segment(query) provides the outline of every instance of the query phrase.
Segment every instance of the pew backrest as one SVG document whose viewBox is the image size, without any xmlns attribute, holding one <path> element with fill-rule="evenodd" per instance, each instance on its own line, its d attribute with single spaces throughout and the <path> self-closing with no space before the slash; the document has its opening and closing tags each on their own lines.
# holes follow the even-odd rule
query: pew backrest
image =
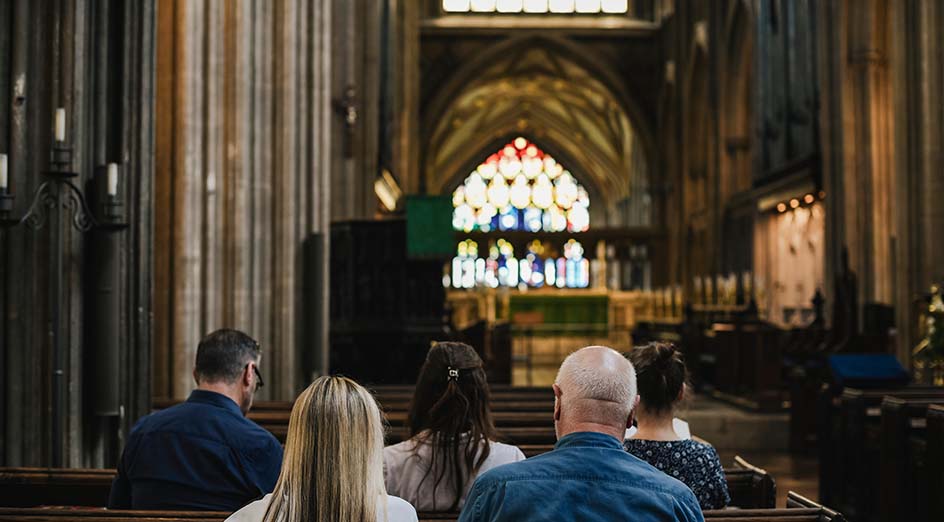
<svg viewBox="0 0 944 522">
<path fill-rule="evenodd" d="M 740 456 L 736 456 L 734 466 L 724 469 L 731 501 L 729 505 L 740 508 L 774 508 L 776 504 L 776 485 L 772 477 L 764 470 L 749 463 Z"/>
<path fill-rule="evenodd" d="M 39 522 L 91 522 L 96 521 L 119 522 L 223 522 L 231 513 L 218 512 L 159 511 L 108 510 L 103 508 L 78 509 L 74 508 L 0 508 L 0 521 Z"/>
<path fill-rule="evenodd" d="M 68 469 L 46 468 L 0 468 L 0 506 L 11 507 L 27 507 L 41 505 L 93 506 L 98 507 L 107 505 L 108 497 L 115 470 L 111 469 Z"/>
</svg>

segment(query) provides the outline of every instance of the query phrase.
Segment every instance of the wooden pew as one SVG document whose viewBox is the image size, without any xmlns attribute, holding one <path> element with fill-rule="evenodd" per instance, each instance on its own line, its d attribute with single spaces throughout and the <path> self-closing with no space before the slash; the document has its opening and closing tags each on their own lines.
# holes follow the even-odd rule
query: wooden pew
<svg viewBox="0 0 944 522">
<path fill-rule="evenodd" d="M 0 521 L 45 522 L 90 522 L 97 521 L 120 522 L 222 522 L 230 514 L 219 512 L 134 511 L 93 509 L 80 510 L 64 508 L 57 509 L 37 508 L 0 508 Z M 819 507 L 794 507 L 783 509 L 719 510 L 704 512 L 705 519 L 729 522 L 844 522 L 842 516 L 832 510 L 813 504 Z M 426 522 L 454 522 L 457 518 L 457 514 L 449 513 L 419 513 L 419 520 Z"/>
<path fill-rule="evenodd" d="M 703 512 L 705 520 L 718 520 L 724 522 L 845 522 L 845 518 L 839 513 L 823 506 L 792 491 L 788 492 L 787 509 L 735 509 L 709 510 Z M 420 512 L 419 520 L 425 522 L 455 522 L 458 517 L 458 513 L 446 513 Z"/>
<path fill-rule="evenodd" d="M 928 474 L 927 487 L 930 492 L 944 492 L 944 452 L 944 405 L 933 405 L 928 408 L 927 417 L 927 438 L 926 465 L 928 470 L 936 471 Z M 936 493 L 930 496 L 928 519 L 937 521 L 944 520 L 944 495 Z"/>
<path fill-rule="evenodd" d="M 161 511 L 106 510 L 102 508 L 78 509 L 74 508 L 0 508 L 0 521 L 39 522 L 92 522 L 96 521 L 119 522 L 223 522 L 231 513 L 219 512 Z"/>
<path fill-rule="evenodd" d="M 819 520 L 823 521 L 840 522 L 844 522 L 845 518 L 842 514 L 826 507 L 803 496 L 793 491 L 788 491 L 786 505 L 787 509 L 813 509 L 821 511 Z"/>
<path fill-rule="evenodd" d="M 46 468 L 0 468 L 0 506 L 13 507 L 23 507 L 43 505 L 106 506 L 115 469 L 68 469 Z"/>
<path fill-rule="evenodd" d="M 73 506 L 98 507 L 106 505 L 115 470 L 30 468 L 0 468 L 0 505 L 8 507 L 59 506 Z M 725 469 L 732 506 L 744 508 L 756 508 L 773 507 L 776 498 L 774 481 L 765 471 L 750 464 L 736 456 L 734 466 Z M 530 456 L 552 450 L 553 446 L 532 446 L 522 450 Z"/>
<path fill-rule="evenodd" d="M 882 404 L 882 440 L 879 472 L 880 482 L 880 506 L 881 520 L 891 520 L 896 519 L 925 521 L 929 520 L 930 495 L 934 494 L 928 483 L 933 473 L 943 474 L 944 468 L 935 469 L 927 465 L 927 454 L 930 440 L 927 436 L 927 416 L 930 406 L 937 404 L 944 407 L 944 395 L 934 398 L 911 398 L 886 395 Z M 938 445 L 944 442 L 939 440 Z"/>
<path fill-rule="evenodd" d="M 905 397 L 935 397 L 944 393 L 944 387 L 905 387 L 892 389 L 869 389 L 845 388 L 833 405 L 826 405 L 821 423 L 825 426 L 820 449 L 820 498 L 854 519 L 869 522 L 878 515 L 877 469 L 880 457 L 881 435 L 881 404 L 884 397 L 890 394 Z"/>
<path fill-rule="evenodd" d="M 764 470 L 752 465 L 739 456 L 735 456 L 734 467 L 724 469 L 730 499 L 730 506 L 746 509 L 774 508 L 776 504 L 776 486 L 772 477 Z"/>
</svg>

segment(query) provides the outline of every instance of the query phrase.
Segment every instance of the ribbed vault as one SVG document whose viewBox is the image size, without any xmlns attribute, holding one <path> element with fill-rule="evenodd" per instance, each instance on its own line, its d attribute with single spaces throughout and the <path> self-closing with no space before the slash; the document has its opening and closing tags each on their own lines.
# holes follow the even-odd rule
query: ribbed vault
<svg viewBox="0 0 944 522">
<path fill-rule="evenodd" d="M 567 54 L 540 40 L 529 40 L 521 45 L 508 48 L 498 57 L 478 65 L 473 74 L 466 73 L 454 93 L 443 93 L 449 96 L 433 125 L 425 155 L 426 186 L 429 193 L 449 193 L 501 140 L 518 135 L 528 136 L 557 157 L 585 184 L 598 203 L 597 211 L 611 215 L 606 222 L 626 221 L 612 210 L 626 203 L 635 192 L 647 192 L 648 174 L 645 152 L 624 105 L 599 77 Z"/>
</svg>

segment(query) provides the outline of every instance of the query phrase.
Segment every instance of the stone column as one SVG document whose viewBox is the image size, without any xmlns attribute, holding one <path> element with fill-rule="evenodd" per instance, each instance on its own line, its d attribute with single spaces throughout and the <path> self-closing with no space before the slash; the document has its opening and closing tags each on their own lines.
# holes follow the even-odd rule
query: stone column
<svg viewBox="0 0 944 522">
<path fill-rule="evenodd" d="M 827 195 L 827 267 L 828 291 L 832 292 L 831 279 L 839 267 L 839 253 L 844 246 L 848 247 L 851 268 L 858 274 L 860 305 L 868 302 L 895 304 L 893 279 L 894 263 L 895 224 L 892 206 L 894 189 L 892 171 L 892 108 L 889 88 L 888 15 L 886 3 L 879 0 L 849 0 L 842 2 L 818 4 L 822 104 L 821 115 L 824 184 Z"/>
<path fill-rule="evenodd" d="M 263 347 L 262 371 L 269 386 L 263 389 L 262 398 L 292 399 L 307 379 L 303 361 L 315 361 L 316 374 L 327 370 L 327 270 L 332 160 L 332 8 L 332 0 L 244 0 L 197 2 L 186 0 L 161 0 L 158 57 L 158 169 L 157 208 L 159 212 L 155 286 L 156 300 L 155 396 L 184 398 L 194 386 L 191 374 L 197 342 L 208 332 L 223 327 L 242 329 L 257 339 Z M 322 306 L 310 311 L 301 307 L 303 281 L 318 271 Z M 321 242 L 317 260 L 305 259 L 302 246 L 310 238 Z"/>
<path fill-rule="evenodd" d="M 895 197 L 893 201 L 897 226 L 896 270 L 895 274 L 899 355 L 905 361 L 909 360 L 912 349 L 918 341 L 916 297 L 926 292 L 932 281 L 944 282 L 944 173 L 944 120 L 940 111 L 944 100 L 944 44 L 939 37 L 944 29 L 944 7 L 937 0 L 905 0 L 891 3 L 892 41 L 892 82 L 894 95 Z"/>
</svg>

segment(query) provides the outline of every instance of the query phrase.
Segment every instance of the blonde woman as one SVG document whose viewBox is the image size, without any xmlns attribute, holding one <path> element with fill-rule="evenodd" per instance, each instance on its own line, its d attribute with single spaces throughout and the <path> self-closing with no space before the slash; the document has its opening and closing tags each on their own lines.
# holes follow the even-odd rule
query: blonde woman
<svg viewBox="0 0 944 522">
<path fill-rule="evenodd" d="M 414 522 L 418 519 L 414 508 L 404 500 L 386 494 L 383 473 L 383 426 L 379 409 L 371 394 L 355 382 L 345 377 L 327 376 L 316 380 L 298 397 L 292 410 L 281 472 L 273 493 L 244 507 L 226 520 L 237 522 L 380 522 Z"/>
</svg>

